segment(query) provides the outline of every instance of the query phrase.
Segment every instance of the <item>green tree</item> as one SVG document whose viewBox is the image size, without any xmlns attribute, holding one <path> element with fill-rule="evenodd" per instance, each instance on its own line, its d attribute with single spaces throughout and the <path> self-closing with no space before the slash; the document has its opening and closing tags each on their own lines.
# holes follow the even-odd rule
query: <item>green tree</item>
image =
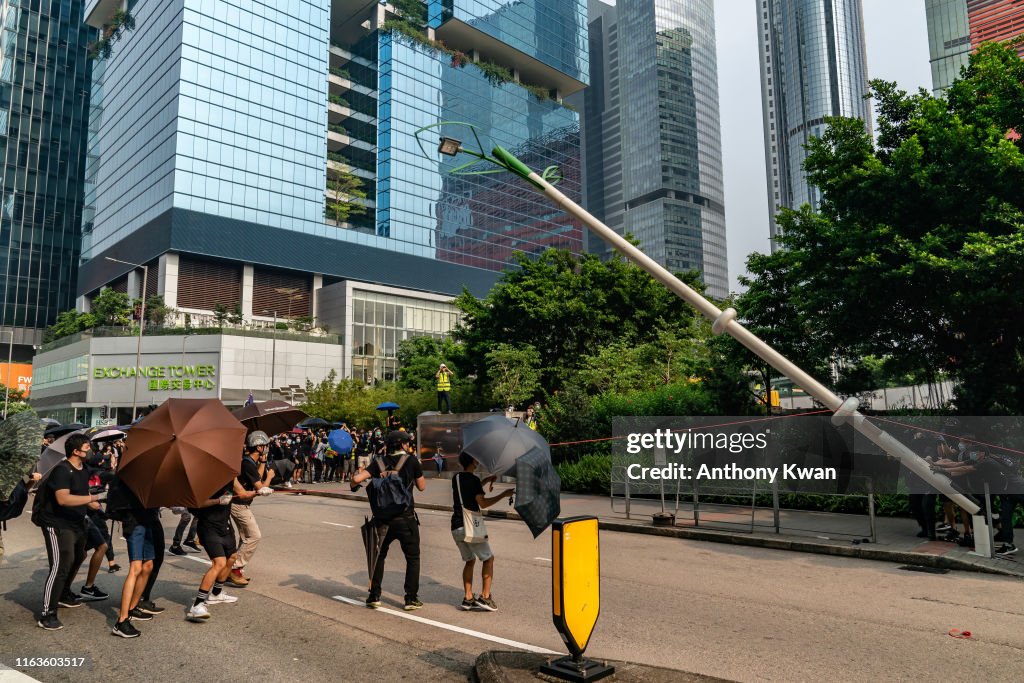
<svg viewBox="0 0 1024 683">
<path fill-rule="evenodd" d="M 635 265 L 617 257 L 604 261 L 592 254 L 576 255 L 564 250 L 550 249 L 535 257 L 519 255 L 516 268 L 506 272 L 482 302 L 465 290 L 455 302 L 465 316 L 455 332 L 456 339 L 464 344 L 467 372 L 478 375 L 485 383 L 489 380 L 486 355 L 497 343 L 533 346 L 539 355 L 542 386 L 550 392 L 566 383 L 583 364 L 586 356 L 614 342 L 633 345 L 646 343 L 656 338 L 659 330 L 672 330 L 685 335 L 695 314 L 685 303 Z M 696 274 L 690 272 L 680 279 L 699 287 Z"/>
<path fill-rule="evenodd" d="M 13 387 L 8 388 L 0 382 L 0 401 L 3 401 L 6 391 L 7 403 L 7 414 L 8 416 L 29 410 L 31 410 L 30 406 L 24 391 Z"/>
<path fill-rule="evenodd" d="M 529 345 L 518 346 L 507 344 L 498 344 L 485 355 L 490 379 L 490 396 L 502 406 L 518 406 L 536 396 L 540 389 L 540 381 L 539 358 L 535 348 Z"/>
<path fill-rule="evenodd" d="M 222 328 L 227 322 L 230 316 L 230 311 L 226 305 L 218 302 L 214 304 L 213 313 L 217 326 L 217 327 Z"/>
<path fill-rule="evenodd" d="M 362 181 L 358 176 L 346 171 L 337 174 L 328 180 L 328 190 L 327 209 L 329 217 L 339 223 L 346 222 L 352 217 L 367 214 L 367 207 L 355 200 L 364 200 L 368 197 Z"/>
<path fill-rule="evenodd" d="M 403 389 L 430 391 L 436 391 L 436 374 L 441 363 L 445 363 L 454 374 L 453 381 L 453 391 L 462 382 L 468 379 L 460 374 L 460 360 L 462 351 L 455 342 L 448 338 L 444 339 L 423 336 L 407 338 L 399 343 L 397 353 L 400 369 L 398 384 Z"/>
<path fill-rule="evenodd" d="M 166 305 L 163 295 L 156 294 L 147 298 L 146 303 L 146 315 L 147 323 L 154 326 L 159 327 L 166 326 L 168 319 L 175 314 L 174 309 Z"/>
<path fill-rule="evenodd" d="M 95 318 L 94 324 L 98 325 L 119 326 L 128 326 L 132 324 L 133 308 L 131 299 L 127 294 L 108 288 L 103 290 L 93 299 L 91 307 Z"/>
<path fill-rule="evenodd" d="M 1024 151 L 1018 131 L 1024 131 L 1024 61 L 1004 45 L 984 44 L 972 55 L 964 76 L 950 87 L 945 97 L 934 97 L 923 90 L 911 95 L 884 81 L 871 82 L 877 113 L 877 145 L 857 120 L 831 119 L 823 137 L 810 140 L 806 168 L 810 182 L 822 190 L 820 210 L 784 210 L 778 218 L 786 257 L 767 257 L 774 272 L 795 295 L 777 312 L 786 337 L 809 332 L 808 344 L 831 351 L 841 363 L 871 355 L 886 357 L 901 371 L 946 372 L 958 382 L 956 401 L 959 411 L 974 414 L 1020 413 L 1024 408 L 1024 299 L 1019 293 L 1024 276 Z M 772 286 L 766 271 L 752 277 L 762 294 Z"/>
</svg>

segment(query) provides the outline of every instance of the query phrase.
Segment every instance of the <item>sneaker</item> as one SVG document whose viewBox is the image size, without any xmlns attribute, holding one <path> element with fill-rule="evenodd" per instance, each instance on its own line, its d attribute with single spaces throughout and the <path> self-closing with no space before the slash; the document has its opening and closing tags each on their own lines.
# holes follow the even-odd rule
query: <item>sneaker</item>
<svg viewBox="0 0 1024 683">
<path fill-rule="evenodd" d="M 83 603 L 80 595 L 72 593 L 61 598 L 58 603 L 59 607 L 70 608 L 80 607 Z"/>
<path fill-rule="evenodd" d="M 232 585 L 239 586 L 245 586 L 249 584 L 250 580 L 240 569 L 233 569 L 229 575 L 228 580 Z"/>
<path fill-rule="evenodd" d="M 371 594 L 366 599 L 365 603 L 368 608 L 375 609 L 381 606 L 382 604 L 379 596 L 375 596 Z"/>
<path fill-rule="evenodd" d="M 962 536 L 956 543 L 961 547 L 967 547 L 972 548 L 976 545 L 972 534 L 968 534 Z"/>
<path fill-rule="evenodd" d="M 137 607 L 132 609 L 129 613 L 129 619 L 136 621 L 148 621 L 153 619 L 153 615 L 144 612 Z"/>
<path fill-rule="evenodd" d="M 154 602 L 150 600 L 140 600 L 136 608 L 138 610 L 146 614 L 153 615 L 158 615 L 164 612 L 165 608 L 156 606 Z"/>
<path fill-rule="evenodd" d="M 999 547 L 995 552 L 996 555 L 1004 556 L 1008 556 L 1017 553 L 1018 549 L 1015 545 L 1007 543 Z"/>
<path fill-rule="evenodd" d="M 936 525 L 935 530 L 938 533 L 949 531 L 951 527 L 945 523 L 940 523 Z"/>
<path fill-rule="evenodd" d="M 409 599 L 405 600 L 404 609 L 406 611 L 411 611 L 419 609 L 423 607 L 423 603 L 417 598 Z"/>
<path fill-rule="evenodd" d="M 193 552 L 198 553 L 202 552 L 195 541 L 187 541 L 182 544 L 184 549 L 188 552 Z"/>
<path fill-rule="evenodd" d="M 170 546 L 169 551 L 170 553 L 178 556 L 182 556 L 188 553 L 182 548 L 180 544 L 174 544 Z"/>
<path fill-rule="evenodd" d="M 460 605 L 460 608 L 465 611 L 469 611 L 476 608 L 476 597 L 472 598 L 463 599 Z"/>
<path fill-rule="evenodd" d="M 492 597 L 483 597 L 482 595 L 476 598 L 476 605 L 481 609 L 491 612 L 497 611 L 497 606 Z"/>
<path fill-rule="evenodd" d="M 205 603 L 201 602 L 186 609 L 185 614 L 187 620 L 195 622 L 199 622 L 209 619 L 211 615 L 208 610 Z"/>
<path fill-rule="evenodd" d="M 954 529 L 949 529 L 946 533 L 943 540 L 954 543 L 958 542 L 960 536 L 958 532 Z"/>
<path fill-rule="evenodd" d="M 141 634 L 131 623 L 130 619 L 126 619 L 125 621 L 116 623 L 112 630 L 112 634 L 118 636 L 125 638 L 135 638 L 140 636 Z"/>
<path fill-rule="evenodd" d="M 221 593 L 216 595 L 212 594 L 206 599 L 206 604 L 215 604 L 224 603 L 228 604 L 237 602 L 238 598 L 230 595 L 222 590 Z"/>
<path fill-rule="evenodd" d="M 37 626 L 46 630 L 53 631 L 59 630 L 63 628 L 63 624 L 60 622 L 55 613 L 45 615 L 41 616 L 37 622 Z"/>
<path fill-rule="evenodd" d="M 107 599 L 110 596 L 96 586 L 83 586 L 81 590 L 81 599 L 84 601 L 98 601 Z"/>
<path fill-rule="evenodd" d="M 288 489 L 292 489 L 293 487 L 292 482 L 290 481 L 288 481 L 284 483 L 284 488 Z"/>
</svg>

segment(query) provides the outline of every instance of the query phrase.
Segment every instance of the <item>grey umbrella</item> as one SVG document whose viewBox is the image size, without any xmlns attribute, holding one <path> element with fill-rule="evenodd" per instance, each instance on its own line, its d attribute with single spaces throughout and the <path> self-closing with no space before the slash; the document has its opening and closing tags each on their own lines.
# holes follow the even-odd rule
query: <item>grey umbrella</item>
<svg viewBox="0 0 1024 683">
<path fill-rule="evenodd" d="M 372 583 L 373 574 L 380 555 L 381 549 L 389 528 L 386 523 L 376 523 L 370 518 L 364 516 L 364 523 L 361 528 L 361 533 L 365 551 L 366 552 L 369 581 Z"/>
<path fill-rule="evenodd" d="M 535 449 L 539 450 L 550 458 L 550 452 L 547 442 L 540 434 L 517 420 L 511 420 L 501 415 L 491 415 L 463 427 L 463 451 L 469 454 L 475 459 L 490 473 L 502 475 L 514 468 L 519 458 Z"/>
<path fill-rule="evenodd" d="M 534 449 L 517 459 L 515 464 L 516 490 L 515 510 L 530 529 L 535 539 L 560 515 L 560 479 L 551 461 L 550 454 L 539 449 Z"/>
<path fill-rule="evenodd" d="M 65 451 L 65 443 L 68 437 L 72 434 L 83 433 L 85 430 L 78 430 L 73 432 L 67 433 L 57 439 L 46 448 L 39 457 L 35 470 L 45 476 L 53 467 L 66 458 Z"/>
<path fill-rule="evenodd" d="M 15 414 L 0 424 L 0 500 L 6 500 L 22 477 L 29 473 L 38 455 L 44 428 L 34 411 L 29 410 Z"/>
</svg>

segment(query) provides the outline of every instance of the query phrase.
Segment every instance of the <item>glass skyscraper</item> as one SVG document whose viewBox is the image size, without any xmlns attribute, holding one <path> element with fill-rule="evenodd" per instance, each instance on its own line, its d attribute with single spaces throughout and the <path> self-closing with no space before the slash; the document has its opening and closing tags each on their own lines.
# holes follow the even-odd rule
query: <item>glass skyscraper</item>
<svg viewBox="0 0 1024 683">
<path fill-rule="evenodd" d="M 863 14 L 860 0 L 758 0 L 758 29 L 760 48 L 763 116 L 771 237 L 778 235 L 775 217 L 781 207 L 797 208 L 806 203 L 816 208 L 820 200 L 820 192 L 808 183 L 803 167 L 806 156 L 805 146 L 811 137 L 822 135 L 826 128 L 825 118 L 838 116 L 861 119 L 871 131 L 871 109 L 864 97 L 869 88 L 864 41 Z"/>
<path fill-rule="evenodd" d="M 140 274 L 104 257 L 150 266 L 149 290 L 180 311 L 203 316 L 219 305 L 236 306 L 247 321 L 308 315 L 346 321 L 345 342 L 353 353 L 351 315 L 319 310 L 327 300 L 352 301 L 352 297 L 319 297 L 320 290 L 347 281 L 430 295 L 485 294 L 517 252 L 534 253 L 550 246 L 582 250 L 582 227 L 511 175 L 451 175 L 453 164 L 435 151 L 440 131 L 476 146 L 473 130 L 487 150 L 498 143 L 536 167 L 559 165 L 565 178 L 559 187 L 571 197 L 581 200 L 579 115 L 561 100 L 585 86 L 588 72 L 585 0 L 405 0 L 388 4 L 371 1 L 294 0 L 286 3 L 228 3 L 217 0 L 137 0 L 129 4 L 137 27 L 118 42 L 96 77 L 97 100 L 91 125 L 88 206 L 79 291 L 82 307 L 102 285 L 140 292 Z M 121 4 L 112 0 L 91 0 L 85 17 L 100 27 Z M 389 348 L 374 343 L 374 356 L 393 355 L 401 334 Z M 472 125 L 447 125 L 415 135 L 423 127 L 448 121 Z"/>
<path fill-rule="evenodd" d="M 967 65 L 971 47 L 970 31 L 968 23 L 967 0 L 926 0 L 926 14 L 933 87 L 933 92 L 940 95 L 959 75 L 962 68 Z"/>
<path fill-rule="evenodd" d="M 0 274 L 3 278 L 0 287 L 0 347 L 4 360 L 11 344 L 17 361 L 31 358 L 33 345 L 41 344 L 43 329 L 54 322 L 58 313 L 73 307 L 80 245 L 87 114 L 89 99 L 90 67 L 86 46 L 94 33 L 81 23 L 83 0 L 53 0 L 46 2 L 23 0 L 0 0 Z"/>
<path fill-rule="evenodd" d="M 588 208 L 618 232 L 632 232 L 646 253 L 672 271 L 699 270 L 710 295 L 723 298 L 728 292 L 725 214 L 713 7 L 711 0 L 636 0 L 611 7 L 595 2 L 591 3 L 591 36 L 592 90 L 584 94 Z"/>
</svg>

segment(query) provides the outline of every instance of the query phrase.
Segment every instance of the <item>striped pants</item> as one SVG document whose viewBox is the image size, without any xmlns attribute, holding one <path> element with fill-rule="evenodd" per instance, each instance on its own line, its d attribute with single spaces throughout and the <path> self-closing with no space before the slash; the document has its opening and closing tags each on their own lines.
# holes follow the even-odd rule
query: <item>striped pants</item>
<svg viewBox="0 0 1024 683">
<path fill-rule="evenodd" d="M 51 527 L 41 527 L 50 568 L 44 586 L 42 615 L 52 614 L 56 612 L 59 600 L 71 592 L 72 583 L 86 556 L 86 531 L 84 526 L 72 529 Z"/>
</svg>

